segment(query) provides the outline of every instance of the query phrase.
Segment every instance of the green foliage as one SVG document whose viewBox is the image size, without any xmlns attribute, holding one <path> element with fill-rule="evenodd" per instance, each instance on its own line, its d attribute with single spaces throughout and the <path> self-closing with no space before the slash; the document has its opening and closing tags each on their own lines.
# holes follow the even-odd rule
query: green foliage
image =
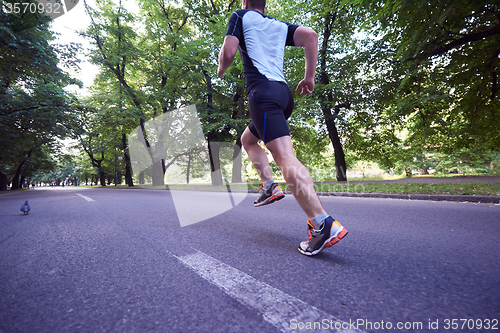
<svg viewBox="0 0 500 333">
<path fill-rule="evenodd" d="M 408 123 L 411 134 L 409 139 L 422 149 L 446 152 L 458 151 L 464 148 L 497 150 L 500 145 L 500 134 L 498 130 L 500 123 L 497 69 L 500 64 L 500 18 L 500 6 L 487 1 L 386 1 L 384 8 L 379 13 L 379 22 L 386 33 L 384 39 L 396 46 L 394 56 L 398 72 L 401 78 L 396 96 L 397 104 L 392 117 L 401 117 Z"/>
<path fill-rule="evenodd" d="M 299 113 L 296 116 L 292 116 L 289 121 L 290 130 L 296 156 L 308 169 L 326 168 L 330 166 L 325 162 L 329 161 L 323 156 L 328 152 L 329 141 L 328 134 L 324 131 L 319 132 L 315 121 L 310 119 L 299 119 Z"/>
<path fill-rule="evenodd" d="M 387 193 L 410 194 L 416 193 L 423 194 L 438 194 L 461 195 L 485 195 L 500 196 L 500 183 L 489 184 L 483 183 L 402 183 L 396 183 L 392 182 L 382 183 L 352 183 L 344 184 L 318 183 L 314 186 L 318 192 L 345 192 L 368 193 Z"/>
<path fill-rule="evenodd" d="M 331 177 L 333 165 L 331 125 L 333 121 L 349 165 L 355 165 L 357 161 L 374 161 L 385 169 L 398 172 L 433 169 L 444 174 L 451 172 L 498 172 L 498 148 L 500 144 L 500 116 L 498 72 L 500 65 L 500 6 L 492 1 L 390 0 L 379 1 L 355 0 L 268 0 L 266 14 L 284 21 L 311 27 L 319 34 L 320 51 L 315 92 L 310 96 L 296 96 L 296 109 L 290 120 L 290 128 L 297 156 L 317 176 Z M 137 0 L 140 13 L 130 13 L 122 1 L 104 0 L 85 7 L 93 22 L 84 33 L 94 44 L 89 58 L 101 68 L 88 99 L 77 100 L 63 89 L 70 84 L 80 84 L 64 73 L 64 68 L 78 66 L 75 55 L 80 50 L 76 44 L 60 45 L 50 43 L 54 37 L 46 18 L 33 14 L 22 16 L 0 12 L 0 109 L 0 169 L 11 177 L 20 172 L 34 174 L 58 164 L 56 138 L 71 136 L 77 138 L 94 159 L 76 159 L 86 173 L 92 164 L 106 175 L 114 172 L 115 151 L 122 157 L 128 152 L 122 141 L 122 136 L 150 119 L 185 105 L 195 104 L 207 138 L 213 141 L 236 142 L 249 121 L 242 65 L 238 55 L 223 79 L 216 78 L 217 60 L 230 14 L 241 6 L 241 2 L 232 0 L 175 1 L 171 0 Z M 304 74 L 304 51 L 300 48 L 287 48 L 284 67 L 286 79 L 293 90 Z M 122 174 L 126 163 L 119 165 Z"/>
<path fill-rule="evenodd" d="M 12 181 L 14 190 L 18 185 L 19 179 L 22 175 L 33 174 L 40 170 L 47 169 L 51 164 L 49 154 L 56 153 L 56 138 L 63 138 L 75 130 L 74 124 L 75 114 L 74 110 L 75 98 L 63 90 L 67 85 L 78 83 L 67 75 L 59 66 L 73 67 L 77 65 L 75 53 L 77 48 L 74 44 L 65 46 L 52 44 L 53 34 L 49 29 L 49 22 L 47 18 L 34 13 L 23 15 L 0 11 L 0 54 L 2 54 L 0 62 L 0 144 L 3 148 L 0 152 L 0 169 L 4 170 Z M 61 54 L 61 60 L 57 57 Z"/>
</svg>

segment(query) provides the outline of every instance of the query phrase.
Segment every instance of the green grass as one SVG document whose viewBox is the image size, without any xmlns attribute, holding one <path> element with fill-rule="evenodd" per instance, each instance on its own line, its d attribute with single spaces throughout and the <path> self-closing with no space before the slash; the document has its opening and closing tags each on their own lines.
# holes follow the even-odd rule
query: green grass
<svg viewBox="0 0 500 333">
<path fill-rule="evenodd" d="M 380 182 L 374 183 L 341 183 L 331 182 L 325 183 L 319 182 L 314 184 L 317 192 L 341 192 L 364 193 L 387 193 L 410 194 L 416 193 L 421 194 L 439 194 L 462 195 L 475 195 L 500 196 L 500 183 L 489 184 L 485 183 L 384 183 Z M 142 185 L 134 188 L 161 189 L 165 188 L 203 191 L 227 191 L 226 185 L 220 186 L 215 186 L 200 184 L 189 184 L 191 185 L 158 186 L 154 187 L 150 185 Z M 230 189 L 237 190 L 260 190 L 260 184 L 253 183 L 249 184 L 232 184 Z M 290 190 L 285 183 L 279 183 L 284 191 Z M 123 185 L 118 187 L 112 186 L 108 186 L 108 188 L 128 188 L 128 186 Z"/>
<path fill-rule="evenodd" d="M 422 184 L 418 183 L 373 183 L 351 184 L 323 184 L 319 183 L 315 185 L 316 190 L 320 192 L 347 192 L 370 193 L 388 193 L 411 194 L 415 193 L 422 194 L 440 194 L 463 195 L 477 195 L 500 196 L 500 183 L 491 184 L 481 183 L 426 183 Z"/>
</svg>

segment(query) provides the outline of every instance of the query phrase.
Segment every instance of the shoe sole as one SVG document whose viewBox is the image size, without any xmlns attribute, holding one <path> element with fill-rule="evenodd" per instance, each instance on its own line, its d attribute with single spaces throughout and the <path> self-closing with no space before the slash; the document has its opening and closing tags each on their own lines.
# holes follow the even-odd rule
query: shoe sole
<svg viewBox="0 0 500 333">
<path fill-rule="evenodd" d="M 346 230 L 343 226 L 337 233 L 328 239 L 319 249 L 312 252 L 307 252 L 303 251 L 300 247 L 298 248 L 299 252 L 307 256 L 313 256 L 317 254 L 322 251 L 325 247 L 330 247 L 337 243 L 344 238 L 348 233 L 347 228 Z"/>
<path fill-rule="evenodd" d="M 258 207 L 270 204 L 280 200 L 284 198 L 286 196 L 282 193 L 278 193 L 278 194 L 272 196 L 266 200 L 260 203 L 256 204 L 254 202 L 254 207 Z"/>
</svg>

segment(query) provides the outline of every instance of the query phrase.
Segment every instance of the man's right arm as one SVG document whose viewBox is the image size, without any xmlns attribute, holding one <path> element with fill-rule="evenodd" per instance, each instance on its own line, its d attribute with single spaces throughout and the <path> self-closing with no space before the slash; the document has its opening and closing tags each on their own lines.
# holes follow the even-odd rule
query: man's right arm
<svg viewBox="0 0 500 333">
<path fill-rule="evenodd" d="M 304 79 L 300 81 L 295 91 L 301 90 L 301 95 L 311 94 L 314 89 L 315 84 L 314 80 L 315 78 L 316 68 L 318 56 L 318 38 L 317 33 L 313 30 L 307 27 L 299 26 L 295 31 L 293 38 L 295 46 L 300 47 L 304 47 L 305 51 L 305 70 Z"/>
</svg>

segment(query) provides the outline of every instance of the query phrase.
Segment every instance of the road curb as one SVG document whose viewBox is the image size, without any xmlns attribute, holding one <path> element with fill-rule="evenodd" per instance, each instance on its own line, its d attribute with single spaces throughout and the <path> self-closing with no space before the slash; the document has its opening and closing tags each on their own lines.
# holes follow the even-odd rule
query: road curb
<svg viewBox="0 0 500 333">
<path fill-rule="evenodd" d="M 436 194 L 409 194 L 387 193 L 367 193 L 345 192 L 316 192 L 320 196 L 350 197 L 361 198 L 375 198 L 390 199 L 413 200 L 443 201 L 460 202 L 489 203 L 500 204 L 500 196 L 467 195 L 458 195 Z M 259 193 L 259 190 L 249 190 L 248 193 Z M 284 191 L 285 194 L 292 195 L 291 191 Z"/>
<path fill-rule="evenodd" d="M 325 196 L 352 197 L 381 198 L 397 199 L 410 200 L 420 200 L 441 201 L 464 202 L 489 203 L 500 204 L 500 196 L 493 196 L 471 195 L 457 195 L 435 194 L 408 194 L 386 193 L 363 193 L 341 192 L 318 192 L 318 195 Z"/>
</svg>

